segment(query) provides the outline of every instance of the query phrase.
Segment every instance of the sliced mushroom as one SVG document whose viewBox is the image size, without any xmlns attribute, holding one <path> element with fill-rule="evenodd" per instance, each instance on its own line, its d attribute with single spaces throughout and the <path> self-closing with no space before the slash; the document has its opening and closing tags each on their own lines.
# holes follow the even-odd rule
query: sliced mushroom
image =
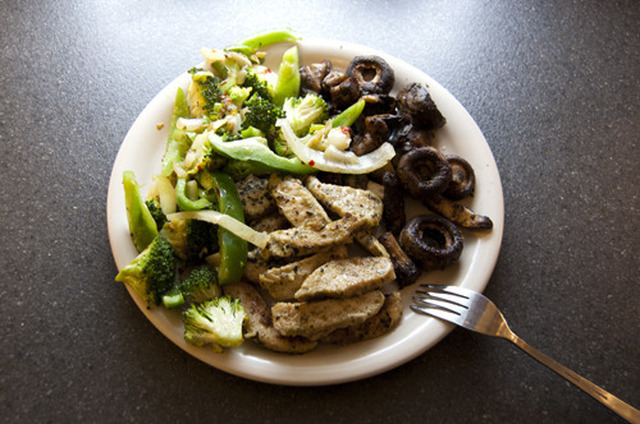
<svg viewBox="0 0 640 424">
<path fill-rule="evenodd" d="M 415 264 L 403 250 L 395 237 L 391 232 L 386 232 L 379 237 L 379 240 L 387 250 L 389 254 L 393 264 L 397 282 L 400 288 L 405 287 L 415 282 L 419 276 L 420 272 Z"/>
<path fill-rule="evenodd" d="M 487 216 L 480 215 L 473 212 L 470 208 L 454 202 L 439 195 L 436 195 L 428 198 L 423 199 L 423 203 L 428 207 L 456 224 L 468 229 L 481 230 L 487 230 L 492 228 L 493 226 L 492 220 Z"/>
<path fill-rule="evenodd" d="M 376 149 L 388 140 L 390 131 L 386 121 L 387 115 L 375 115 L 365 118 L 365 134 L 354 138 L 350 149 L 358 156 L 364 155 Z"/>
<path fill-rule="evenodd" d="M 355 80 L 349 77 L 343 72 L 336 70 L 330 70 L 322 80 L 322 92 L 331 102 L 333 106 L 339 110 L 341 110 L 355 103 L 360 97 L 362 93 L 360 87 Z"/>
<path fill-rule="evenodd" d="M 410 220 L 400 234 L 399 243 L 408 256 L 418 263 L 423 270 L 428 271 L 445 267 L 456 261 L 460 257 L 463 247 L 463 238 L 456 225 L 444 218 L 436 215 L 419 215 Z"/>
<path fill-rule="evenodd" d="M 301 92 L 304 94 L 311 92 L 320 94 L 322 90 L 322 81 L 331 69 L 331 65 L 329 61 L 326 60 L 320 63 L 315 63 L 300 67 Z"/>
<path fill-rule="evenodd" d="M 384 94 L 388 94 L 391 90 L 395 82 L 395 75 L 393 70 L 385 60 L 378 56 L 358 56 L 353 59 L 346 71 L 347 75 L 355 80 L 361 88 L 364 93 Z"/>
<path fill-rule="evenodd" d="M 475 173 L 470 163 L 460 156 L 454 155 L 447 155 L 446 158 L 452 170 L 452 178 L 447 188 L 443 193 L 444 196 L 453 200 L 458 200 L 464 198 L 473 194 L 475 187 Z"/>
<path fill-rule="evenodd" d="M 399 92 L 396 98 L 398 109 L 404 114 L 411 116 L 413 124 L 421 129 L 432 130 L 445 126 L 446 120 L 437 107 L 435 103 L 424 85 L 417 83 L 412 83 Z"/>
<path fill-rule="evenodd" d="M 444 191 L 448 185 L 451 179 L 451 169 L 445 157 L 435 148 L 428 146 L 410 150 L 402 156 L 398 164 L 397 170 L 399 179 L 403 187 L 415 198 L 419 200 L 424 200 L 429 197 Z"/>
<path fill-rule="evenodd" d="M 404 226 L 406 221 L 404 192 L 396 175 L 390 172 L 386 172 L 382 178 L 382 183 L 384 188 L 383 205 L 383 221 L 387 230 L 394 234 L 398 235 Z"/>
</svg>

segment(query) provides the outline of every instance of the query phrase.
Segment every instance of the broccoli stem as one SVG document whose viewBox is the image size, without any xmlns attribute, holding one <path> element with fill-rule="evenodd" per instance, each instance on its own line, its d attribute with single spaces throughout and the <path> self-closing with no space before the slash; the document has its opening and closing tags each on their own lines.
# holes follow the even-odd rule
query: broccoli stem
<svg viewBox="0 0 640 424">
<path fill-rule="evenodd" d="M 138 252 L 143 251 L 153 240 L 158 234 L 157 225 L 152 215 L 139 191 L 139 186 L 132 171 L 125 171 L 123 174 L 123 182 L 125 199 L 125 203 L 130 234 L 133 242 Z"/>
<path fill-rule="evenodd" d="M 274 103 L 278 106 L 282 106 L 286 98 L 291 97 L 297 97 L 300 89 L 300 81 L 299 64 L 298 51 L 296 45 L 284 52 L 278 72 L 278 78 L 274 92 Z"/>
</svg>

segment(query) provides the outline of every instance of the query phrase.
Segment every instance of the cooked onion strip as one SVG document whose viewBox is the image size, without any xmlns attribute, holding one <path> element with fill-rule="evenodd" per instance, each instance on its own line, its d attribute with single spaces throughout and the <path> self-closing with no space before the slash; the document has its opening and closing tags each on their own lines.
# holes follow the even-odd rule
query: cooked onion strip
<svg viewBox="0 0 640 424">
<path fill-rule="evenodd" d="M 293 131 L 289 123 L 286 119 L 279 119 L 276 124 L 282 130 L 282 134 L 289 147 L 299 159 L 310 166 L 322 171 L 349 174 L 364 174 L 369 173 L 382 167 L 390 161 L 395 156 L 395 151 L 392 145 L 387 142 L 383 143 L 379 148 L 367 154 L 357 157 L 357 163 L 350 163 L 351 158 L 341 158 L 342 160 L 338 160 L 334 158 L 328 158 L 323 151 L 316 150 L 311 148 L 306 145 L 305 138 L 299 139 Z M 346 152 L 340 152 L 346 155 Z"/>
<path fill-rule="evenodd" d="M 167 220 L 184 219 L 194 219 L 204 221 L 221 226 L 237 236 L 251 243 L 260 248 L 264 248 L 269 240 L 269 236 L 267 233 L 255 231 L 250 227 L 226 214 L 210 210 L 198 211 L 180 212 L 168 215 Z"/>
</svg>

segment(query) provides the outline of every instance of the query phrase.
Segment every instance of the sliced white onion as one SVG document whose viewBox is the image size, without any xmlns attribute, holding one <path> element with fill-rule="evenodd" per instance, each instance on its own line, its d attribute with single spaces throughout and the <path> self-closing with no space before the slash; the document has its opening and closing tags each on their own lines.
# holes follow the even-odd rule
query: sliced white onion
<svg viewBox="0 0 640 424">
<path fill-rule="evenodd" d="M 176 126 L 180 129 L 191 131 L 196 131 L 204 126 L 204 119 L 200 118 L 193 118 L 189 119 L 180 117 L 176 122 Z"/>
<path fill-rule="evenodd" d="M 251 243 L 260 248 L 264 248 L 270 239 L 267 233 L 256 231 L 250 227 L 226 214 L 210 210 L 198 211 L 180 212 L 168 215 L 167 220 L 182 219 L 194 219 L 208 222 L 222 227 L 239 237 Z"/>
<path fill-rule="evenodd" d="M 324 157 L 328 160 L 345 164 L 358 164 L 359 160 L 358 156 L 354 153 L 350 151 L 345 151 L 339 150 L 335 145 L 329 144 L 326 148 L 324 152 Z"/>
<path fill-rule="evenodd" d="M 325 156 L 324 152 L 313 149 L 309 147 L 305 144 L 305 138 L 301 139 L 295 135 L 289 123 L 286 119 L 279 119 L 276 124 L 282 131 L 282 135 L 291 149 L 298 158 L 305 163 L 319 170 L 336 173 L 357 174 L 365 174 L 381 168 L 391 160 L 395 155 L 395 151 L 392 145 L 387 142 L 383 143 L 379 148 L 365 155 L 357 157 L 358 159 L 357 163 L 346 163 L 330 159 Z"/>
<path fill-rule="evenodd" d="M 176 212 L 177 208 L 177 205 L 175 189 L 172 184 L 169 178 L 165 177 L 161 175 L 155 175 L 153 178 L 159 200 L 160 205 L 162 212 L 166 215 Z"/>
</svg>

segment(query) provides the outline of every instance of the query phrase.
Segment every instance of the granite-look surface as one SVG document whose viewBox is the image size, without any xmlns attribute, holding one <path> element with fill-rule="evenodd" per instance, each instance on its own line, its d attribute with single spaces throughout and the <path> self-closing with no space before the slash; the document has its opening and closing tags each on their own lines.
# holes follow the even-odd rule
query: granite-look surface
<svg viewBox="0 0 640 424">
<path fill-rule="evenodd" d="M 464 105 L 482 129 L 495 156 L 503 182 L 506 218 L 502 252 L 486 292 L 501 308 L 516 332 L 529 343 L 636 406 L 640 406 L 639 247 L 640 207 L 638 135 L 640 131 L 640 6 L 636 1 L 400 2 L 228 2 L 46 2 L 0 3 L 0 178 L 0 217 L 3 229 L 0 241 L 0 422 L 301 422 L 388 422 L 585 423 L 622 422 L 611 412 L 506 342 L 457 329 L 432 349 L 411 362 L 365 381 L 320 388 L 275 387 L 230 376 L 194 359 L 167 340 L 144 318 L 123 287 L 112 281 L 116 271 L 107 236 L 105 204 L 111 166 L 127 130 L 148 101 L 173 78 L 200 61 L 199 47 L 227 45 L 256 30 L 287 25 L 306 35 L 330 37 L 372 46 L 405 60 L 437 79 Z"/>
</svg>

